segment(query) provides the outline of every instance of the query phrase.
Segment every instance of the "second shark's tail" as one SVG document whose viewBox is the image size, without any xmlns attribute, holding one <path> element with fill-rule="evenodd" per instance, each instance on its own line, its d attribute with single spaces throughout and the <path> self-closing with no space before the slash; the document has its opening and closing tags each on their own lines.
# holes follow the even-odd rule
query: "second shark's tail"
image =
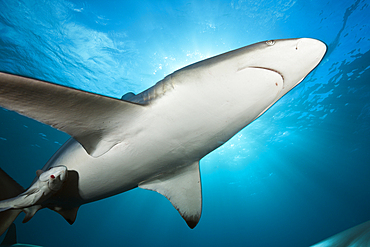
<svg viewBox="0 0 370 247">
<path fill-rule="evenodd" d="M 11 198 L 18 195 L 26 190 L 21 186 L 0 168 L 0 200 L 3 200 Z M 13 222 L 16 218 L 22 211 L 21 209 L 10 209 L 12 210 L 8 210 L 1 212 L 0 213 L 0 235 L 2 235 L 6 230 Z"/>
</svg>

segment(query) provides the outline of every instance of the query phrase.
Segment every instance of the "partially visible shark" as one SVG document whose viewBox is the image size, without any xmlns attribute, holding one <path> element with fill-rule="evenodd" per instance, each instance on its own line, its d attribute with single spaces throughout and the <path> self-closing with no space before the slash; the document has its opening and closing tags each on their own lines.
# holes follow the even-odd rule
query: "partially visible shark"
<svg viewBox="0 0 370 247">
<path fill-rule="evenodd" d="M 75 221 L 78 209 L 81 205 L 115 195 L 137 187 L 158 192 L 166 197 L 180 213 L 190 228 L 194 228 L 200 219 L 202 206 L 202 198 L 199 165 L 200 159 L 227 141 L 247 125 L 260 116 L 285 94 L 298 84 L 319 64 L 326 52 L 326 45 L 320 41 L 308 38 L 273 40 L 257 43 L 201 61 L 183 68 L 167 76 L 152 87 L 139 94 L 126 93 L 121 100 L 86 92 L 38 80 L 0 72 L 0 106 L 34 119 L 65 132 L 73 137 L 60 148 L 37 175 L 32 186 L 26 191 L 1 170 L 0 177 L 5 195 L 1 196 L 0 209 L 0 235 L 22 211 L 26 213 L 24 222 L 29 220 L 40 208 L 48 208 L 59 213 L 71 224 Z"/>
<path fill-rule="evenodd" d="M 0 247 L 40 247 L 42 246 L 38 246 L 29 244 L 22 244 L 17 242 L 16 229 L 16 227 L 14 223 L 12 223 L 9 228 L 5 237 L 0 245 Z"/>
<path fill-rule="evenodd" d="M 310 247 L 369 247 L 370 245 L 370 221 L 368 221 L 351 228 L 337 234 Z"/>
</svg>

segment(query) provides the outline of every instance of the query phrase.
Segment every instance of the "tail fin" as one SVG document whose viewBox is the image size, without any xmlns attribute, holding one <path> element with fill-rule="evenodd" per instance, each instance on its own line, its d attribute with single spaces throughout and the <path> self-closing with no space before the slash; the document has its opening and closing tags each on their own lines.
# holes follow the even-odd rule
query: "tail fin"
<svg viewBox="0 0 370 247">
<path fill-rule="evenodd" d="M 0 200 L 3 200 L 11 198 L 18 195 L 23 192 L 24 192 L 24 188 L 21 186 L 0 168 Z M 13 222 L 16 218 L 22 211 L 21 209 L 12 209 L 6 211 L 0 212 L 0 235 L 2 235 L 6 230 Z"/>
<path fill-rule="evenodd" d="M 8 230 L 8 231 L 0 246 L 11 246 L 17 243 L 16 228 L 15 224 L 13 223 L 12 223 Z"/>
</svg>

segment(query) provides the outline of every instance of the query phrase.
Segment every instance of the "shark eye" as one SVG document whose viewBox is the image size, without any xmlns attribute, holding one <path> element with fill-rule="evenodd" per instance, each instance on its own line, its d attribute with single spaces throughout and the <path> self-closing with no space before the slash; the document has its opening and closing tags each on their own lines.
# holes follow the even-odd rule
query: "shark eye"
<svg viewBox="0 0 370 247">
<path fill-rule="evenodd" d="M 270 41 L 266 41 L 266 44 L 270 46 L 274 45 L 275 44 L 275 40 L 268 40 Z"/>
<path fill-rule="evenodd" d="M 55 176 L 54 175 L 50 175 L 51 180 L 52 179 L 55 179 Z"/>
</svg>

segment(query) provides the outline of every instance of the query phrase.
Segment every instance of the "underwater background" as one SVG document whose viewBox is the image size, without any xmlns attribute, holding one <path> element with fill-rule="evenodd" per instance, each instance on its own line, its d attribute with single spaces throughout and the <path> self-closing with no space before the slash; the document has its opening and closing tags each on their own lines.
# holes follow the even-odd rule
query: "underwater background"
<svg viewBox="0 0 370 247">
<path fill-rule="evenodd" d="M 177 69 L 203 59 L 257 42 L 272 39 L 307 37 L 319 39 L 327 44 L 328 52 L 319 66 L 299 85 L 281 99 L 263 115 L 222 146 L 201 160 L 200 164 L 203 194 L 203 214 L 196 228 L 191 230 L 166 198 L 155 192 L 137 189 L 103 200 L 81 206 L 75 223 L 71 226 L 58 214 L 48 209 L 40 210 L 30 222 L 22 225 L 23 213 L 15 220 L 19 242 L 45 246 L 240 246 L 262 247 L 267 246 L 299 247 L 312 245 L 332 235 L 370 219 L 370 52 L 369 1 L 319 0 L 286 0 L 170 1 L 24 0 L 0 0 L 0 71 L 36 78 L 116 98 L 130 91 L 136 93 L 143 91 Z M 70 137 L 64 133 L 0 107 L 0 167 L 25 188 L 34 180 L 36 170 L 41 169 L 51 156 Z"/>
</svg>

